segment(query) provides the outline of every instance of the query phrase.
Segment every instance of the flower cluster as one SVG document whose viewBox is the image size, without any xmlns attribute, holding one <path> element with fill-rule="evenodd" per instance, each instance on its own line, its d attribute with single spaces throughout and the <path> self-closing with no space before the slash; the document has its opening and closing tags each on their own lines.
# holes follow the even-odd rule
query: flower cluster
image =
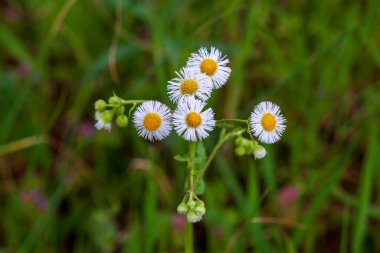
<svg viewBox="0 0 380 253">
<path fill-rule="evenodd" d="M 271 102 L 262 102 L 255 106 L 248 120 L 228 119 L 218 121 L 214 119 L 214 112 L 212 108 L 208 108 L 206 104 L 214 89 L 219 89 L 227 83 L 231 73 L 227 56 L 212 46 L 210 51 L 203 47 L 191 54 L 185 66 L 175 73 L 175 77 L 168 81 L 167 89 L 170 100 L 176 105 L 174 112 L 166 105 L 158 101 L 132 100 L 124 100 L 114 95 L 108 101 L 98 100 L 95 104 L 96 111 L 95 116 L 97 129 L 111 130 L 112 119 L 116 118 L 116 124 L 122 127 L 127 125 L 132 112 L 137 107 L 133 114 L 133 122 L 139 136 L 153 142 L 162 140 L 171 134 L 173 128 L 179 136 L 193 143 L 207 138 L 216 126 L 222 127 L 224 120 L 246 124 L 246 130 L 238 128 L 230 133 L 229 138 L 235 138 L 235 153 L 240 156 L 252 154 L 257 160 L 266 156 L 266 149 L 257 142 L 271 144 L 278 141 L 285 130 L 285 119 L 281 113 L 279 106 Z M 188 163 L 190 183 L 188 192 L 177 209 L 179 213 L 186 215 L 189 222 L 197 222 L 201 220 L 206 211 L 204 203 L 195 195 L 193 178 L 195 174 L 196 167 L 194 157 L 187 157 L 182 160 Z M 127 116 L 125 114 L 125 108 L 127 104 L 132 105 Z M 249 139 L 242 136 L 245 131 L 249 134 Z"/>
<path fill-rule="evenodd" d="M 167 88 L 169 97 L 177 106 L 172 115 L 166 106 L 158 102 L 147 101 L 142 104 L 138 107 L 133 117 L 134 124 L 140 136 L 151 141 L 161 140 L 169 135 L 173 125 L 178 135 L 183 137 L 186 141 L 198 141 L 207 138 L 209 134 L 215 127 L 214 113 L 211 108 L 205 109 L 207 100 L 210 96 L 213 89 L 219 88 L 226 83 L 232 70 L 226 65 L 230 61 L 217 49 L 212 47 L 210 53 L 204 48 L 199 49 L 198 52 L 191 54 L 186 66 L 175 72 L 176 76 L 168 82 Z"/>
<path fill-rule="evenodd" d="M 188 221 L 194 223 L 195 223 L 201 220 L 203 216 L 206 212 L 205 205 L 203 201 L 199 199 L 196 195 L 195 195 L 191 193 L 187 195 L 186 195 L 182 201 L 177 207 L 177 211 L 179 214 L 186 215 Z"/>
</svg>

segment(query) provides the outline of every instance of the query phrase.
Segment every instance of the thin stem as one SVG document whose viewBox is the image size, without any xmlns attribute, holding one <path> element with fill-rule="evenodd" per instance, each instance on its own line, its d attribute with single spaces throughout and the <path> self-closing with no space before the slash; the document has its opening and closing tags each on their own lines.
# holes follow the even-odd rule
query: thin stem
<svg viewBox="0 0 380 253">
<path fill-rule="evenodd" d="M 190 192 L 193 192 L 194 188 L 193 180 L 194 168 L 194 162 L 196 151 L 197 142 L 190 142 L 189 147 L 189 159 L 188 163 L 189 181 L 189 188 Z"/>
<path fill-rule="evenodd" d="M 131 104 L 137 104 L 142 103 L 147 101 L 149 100 L 122 100 L 122 104 L 124 105 Z"/>
<path fill-rule="evenodd" d="M 193 239 L 193 224 L 189 222 L 186 222 L 185 233 L 185 253 L 192 253 L 194 252 Z"/>
<path fill-rule="evenodd" d="M 193 179 L 194 171 L 194 163 L 196 152 L 197 142 L 190 142 L 189 147 L 189 155 L 188 168 L 189 188 L 189 199 L 193 199 L 191 198 L 196 195 L 193 194 L 194 190 L 194 177 Z M 194 249 L 193 234 L 193 224 L 190 222 L 186 222 L 185 235 L 185 253 L 193 253 Z"/>
<path fill-rule="evenodd" d="M 248 124 L 248 120 L 236 119 L 232 119 L 232 118 L 230 119 L 224 119 L 216 120 L 217 123 L 230 122 L 234 122 L 239 123 Z"/>
<path fill-rule="evenodd" d="M 223 128 L 220 134 L 219 140 L 218 141 L 214 147 L 205 164 L 201 171 L 199 173 L 195 181 L 195 186 L 202 177 L 203 179 L 203 177 L 212 161 L 214 158 L 217 152 L 226 140 L 224 137 L 226 130 Z"/>
</svg>

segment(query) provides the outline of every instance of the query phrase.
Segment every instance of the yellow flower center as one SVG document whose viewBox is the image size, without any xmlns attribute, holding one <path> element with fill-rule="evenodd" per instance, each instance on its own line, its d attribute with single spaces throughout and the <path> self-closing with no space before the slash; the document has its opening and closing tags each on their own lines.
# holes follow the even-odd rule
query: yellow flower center
<svg viewBox="0 0 380 253">
<path fill-rule="evenodd" d="M 200 65 L 201 72 L 207 74 L 205 75 L 212 76 L 214 74 L 217 69 L 217 64 L 214 60 L 210 59 L 204 59 Z"/>
<path fill-rule="evenodd" d="M 144 119 L 143 123 L 145 128 L 149 131 L 153 131 L 157 130 L 160 126 L 162 121 L 161 117 L 158 114 L 154 113 L 148 113 L 144 118 Z"/>
<path fill-rule="evenodd" d="M 202 123 L 202 119 L 200 115 L 198 113 L 194 112 L 191 112 L 187 114 L 186 119 L 186 123 L 189 127 L 196 128 Z"/>
<path fill-rule="evenodd" d="M 265 113 L 262 118 L 261 123 L 263 127 L 266 131 L 273 131 L 275 129 L 276 125 L 276 118 L 270 113 Z"/>
<path fill-rule="evenodd" d="M 187 79 L 183 81 L 182 82 L 180 88 L 181 93 L 185 95 L 193 95 L 198 89 L 198 83 L 191 79 Z"/>
</svg>

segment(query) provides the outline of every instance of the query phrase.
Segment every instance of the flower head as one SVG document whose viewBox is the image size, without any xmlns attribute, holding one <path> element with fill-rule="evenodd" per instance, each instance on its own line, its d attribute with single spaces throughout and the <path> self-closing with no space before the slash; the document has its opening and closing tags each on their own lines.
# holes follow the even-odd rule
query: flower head
<svg viewBox="0 0 380 253">
<path fill-rule="evenodd" d="M 179 135 L 183 135 L 184 138 L 189 141 L 195 141 L 205 139 L 209 134 L 208 132 L 212 131 L 215 125 L 214 114 L 213 110 L 210 108 L 202 112 L 202 111 L 206 103 L 193 98 L 189 98 L 189 99 L 181 101 L 173 114 L 173 121 L 174 127 L 176 131 Z"/>
<path fill-rule="evenodd" d="M 148 101 L 141 104 L 136 110 L 133 116 L 133 121 L 136 128 L 140 136 L 151 141 L 159 140 L 163 139 L 169 135 L 172 129 L 171 118 L 172 116 L 168 107 L 165 105 L 157 101 Z"/>
<path fill-rule="evenodd" d="M 286 127 L 284 123 L 286 120 L 283 116 L 280 111 L 280 107 L 273 103 L 268 101 L 266 102 L 262 102 L 256 106 L 251 114 L 251 118 L 250 120 L 252 133 L 263 143 L 271 144 L 278 141 L 281 137 L 282 133 L 284 132 Z"/>
<path fill-rule="evenodd" d="M 113 116 L 113 112 L 109 110 L 108 110 L 100 112 L 98 110 L 95 114 L 95 120 L 97 121 L 95 125 L 95 129 L 96 128 L 99 130 L 103 129 L 106 130 L 110 131 L 111 129 L 111 123 Z"/>
<path fill-rule="evenodd" d="M 195 71 L 194 69 L 185 67 L 180 70 L 180 72 L 175 72 L 178 76 L 169 81 L 168 89 L 168 93 L 172 101 L 178 103 L 181 99 L 191 97 L 195 97 L 205 102 L 210 96 L 213 87 L 212 82 L 210 78 L 204 74 Z"/>
<path fill-rule="evenodd" d="M 227 81 L 230 75 L 231 71 L 231 67 L 225 66 L 229 63 L 229 59 L 225 55 L 223 57 L 222 54 L 217 48 L 211 47 L 210 54 L 206 48 L 202 47 L 196 53 L 192 53 L 190 57 L 187 62 L 187 67 L 193 68 L 197 72 L 203 73 L 209 77 L 212 80 L 213 86 L 215 89 L 219 88 L 224 85 Z"/>
</svg>

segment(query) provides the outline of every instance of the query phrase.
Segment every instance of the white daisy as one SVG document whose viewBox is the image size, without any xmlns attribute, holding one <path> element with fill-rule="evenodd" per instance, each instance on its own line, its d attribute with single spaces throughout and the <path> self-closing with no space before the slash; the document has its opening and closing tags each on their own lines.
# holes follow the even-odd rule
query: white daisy
<svg viewBox="0 0 380 253">
<path fill-rule="evenodd" d="M 195 97 L 201 100 L 206 101 L 210 96 L 213 86 L 212 82 L 210 78 L 204 74 L 195 71 L 194 69 L 185 67 L 180 70 L 180 72 L 175 72 L 178 77 L 174 78 L 170 81 L 168 81 L 169 85 L 168 86 L 168 93 L 170 98 L 173 102 L 178 103 L 181 99 L 191 97 Z"/>
<path fill-rule="evenodd" d="M 97 130 L 101 130 L 102 129 L 110 131 L 111 129 L 112 113 L 113 112 L 109 113 L 111 111 L 107 111 L 99 112 L 97 111 L 95 114 L 95 120 L 97 121 L 95 125 L 95 127 Z"/>
<path fill-rule="evenodd" d="M 273 103 L 268 101 L 266 102 L 262 102 L 256 106 L 251 114 L 251 121 L 250 119 L 252 133 L 263 143 L 271 144 L 278 141 L 281 137 L 282 133 L 284 132 L 286 127 L 284 123 L 286 120 L 283 116 L 280 111 L 280 107 Z"/>
<path fill-rule="evenodd" d="M 210 54 L 205 47 L 201 47 L 196 53 L 192 53 L 190 57 L 187 62 L 187 67 L 193 68 L 197 71 L 205 74 L 211 78 L 213 85 L 215 89 L 219 88 L 224 85 L 227 81 L 230 75 L 231 71 L 231 67 L 225 66 L 230 62 L 226 55 L 222 56 L 222 54 L 217 48 L 211 47 Z"/>
<path fill-rule="evenodd" d="M 133 117 L 133 121 L 136 128 L 140 136 L 151 141 L 161 140 L 168 136 L 171 132 L 172 128 L 171 120 L 172 116 L 168 107 L 165 105 L 157 101 L 148 101 L 143 103 L 138 107 L 134 113 Z"/>
<path fill-rule="evenodd" d="M 193 98 L 189 98 L 180 102 L 177 108 L 173 114 L 173 124 L 176 131 L 179 135 L 184 137 L 187 141 L 195 141 L 205 139 L 209 134 L 208 132 L 212 131 L 215 125 L 214 114 L 213 110 L 210 108 L 202 112 L 205 105 L 205 102 Z"/>
</svg>

